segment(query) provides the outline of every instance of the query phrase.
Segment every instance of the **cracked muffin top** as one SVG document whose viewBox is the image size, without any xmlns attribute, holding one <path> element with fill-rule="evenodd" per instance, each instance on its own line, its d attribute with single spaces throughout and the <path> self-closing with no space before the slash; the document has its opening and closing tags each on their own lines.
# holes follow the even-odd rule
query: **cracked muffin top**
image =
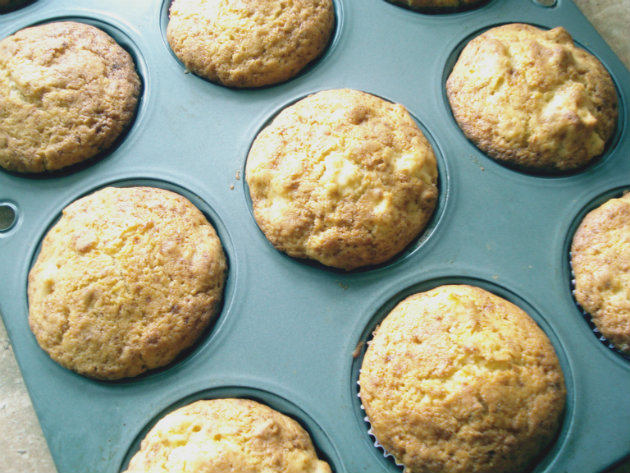
<svg viewBox="0 0 630 473">
<path fill-rule="evenodd" d="M 334 26 L 334 11 L 332 0 L 294 0 L 288 1 L 266 0 L 174 0 L 170 8 L 170 15 L 167 31 L 167 39 L 174 53 L 184 64 L 188 70 L 211 81 L 230 87 L 260 87 L 283 82 L 293 77 L 322 53 L 327 46 Z"/>
<path fill-rule="evenodd" d="M 454 117 L 466 136 L 484 152 L 498 161 L 516 168 L 533 172 L 561 173 L 580 169 L 603 153 L 616 128 L 618 111 L 616 90 L 608 72 L 596 57 L 576 46 L 568 32 L 562 27 L 545 30 L 527 24 L 515 23 L 493 28 L 476 37 L 464 47 L 447 81 L 447 93 Z"/>
<path fill-rule="evenodd" d="M 32 173 L 58 170 L 89 159 L 110 148 L 131 122 L 134 116 L 141 88 L 141 84 L 132 57 L 105 32 L 89 24 L 68 21 L 48 23 L 23 29 L 0 41 L 0 166 L 10 171 Z"/>
<path fill-rule="evenodd" d="M 294 257 L 314 260 L 332 267 L 348 270 L 386 262 L 399 253 L 424 230 L 434 210 L 438 196 L 438 172 L 435 155 L 430 144 L 412 117 L 404 107 L 367 93 L 350 89 L 333 89 L 313 94 L 284 109 L 255 139 L 247 158 L 246 175 L 256 221 L 270 242 L 278 249 Z"/>
<path fill-rule="evenodd" d="M 392 310 L 377 328 L 365 354 L 360 373 L 360 397 L 376 439 L 404 467 L 406 473 L 511 473 L 527 471 L 554 439 L 562 419 L 566 391 L 563 374 L 553 346 L 546 335 L 524 311 L 512 303 L 481 288 L 465 285 L 445 285 L 407 297 Z"/>
<path fill-rule="evenodd" d="M 226 260 L 218 235 L 203 214 L 188 200 L 174 192 L 148 187 L 115 188 L 110 186 L 77 200 L 64 209 L 61 218 L 46 235 L 28 279 L 29 324 L 40 346 L 58 363 L 85 376 L 109 380 L 135 376 L 148 370 L 165 366 L 201 336 L 220 309 L 226 272 Z"/>
<path fill-rule="evenodd" d="M 329 465 L 318 457 L 309 435 L 295 420 L 261 403 L 247 399 L 226 398 L 197 401 L 173 411 L 158 421 L 142 441 L 140 449 L 131 460 L 125 473 L 192 472 L 219 473 L 331 473 Z"/>
<path fill-rule="evenodd" d="M 591 316 L 593 322 L 604 337 L 623 353 L 630 356 L 630 192 L 620 197 L 611 199 L 587 214 L 576 231 L 572 241 L 571 254 L 571 264 L 575 280 L 574 289 L 575 298 L 583 309 Z"/>
</svg>

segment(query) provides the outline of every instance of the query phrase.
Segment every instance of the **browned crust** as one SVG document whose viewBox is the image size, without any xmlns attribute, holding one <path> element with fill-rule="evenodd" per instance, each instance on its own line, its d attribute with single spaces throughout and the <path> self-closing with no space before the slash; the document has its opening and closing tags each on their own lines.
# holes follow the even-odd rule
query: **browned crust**
<svg viewBox="0 0 630 473">
<path fill-rule="evenodd" d="M 516 23 L 493 28 L 478 36 L 468 43 L 460 55 L 447 81 L 447 93 L 454 116 L 466 136 L 492 158 L 520 169 L 543 172 L 565 172 L 580 169 L 602 154 L 616 127 L 617 117 L 617 95 L 612 79 L 599 60 L 584 50 L 574 45 L 570 34 L 562 27 L 544 30 L 529 25 Z"/>
<path fill-rule="evenodd" d="M 24 29 L 0 41 L 0 166 L 11 171 L 34 173 L 57 170 L 91 158 L 110 147 L 132 121 L 137 105 L 141 84 L 131 56 L 106 33 L 90 25 L 69 21 L 50 23 Z"/>
<path fill-rule="evenodd" d="M 330 473 L 331 469 L 326 462 L 319 460 L 309 435 L 295 420 L 267 406 L 252 400 L 228 398 L 198 401 L 173 411 L 158 422 L 142 441 L 140 449 L 130 462 L 126 473 L 177 471 L 197 471 L 207 473 L 237 472 L 242 473 L 266 472 L 289 473 Z"/>
<path fill-rule="evenodd" d="M 270 242 L 277 248 L 294 257 L 312 259 L 329 266 L 349 270 L 387 261 L 400 252 L 425 228 L 434 210 L 438 195 L 436 159 L 430 144 L 404 107 L 363 92 L 347 89 L 335 89 L 314 94 L 285 109 L 257 136 L 248 155 L 246 175 L 256 220 Z"/>
<path fill-rule="evenodd" d="M 623 197 L 611 199 L 587 214 L 574 235 L 571 248 L 571 262 L 575 280 L 575 297 L 580 306 L 591 315 L 593 322 L 602 334 L 618 349 L 624 353 L 630 354 L 630 194 L 626 193 Z"/>
<path fill-rule="evenodd" d="M 116 379 L 135 376 L 148 370 L 164 366 L 197 340 L 220 310 L 226 269 L 226 261 L 218 236 L 203 214 L 185 198 L 172 192 L 156 188 L 137 187 L 133 188 L 106 188 L 78 200 L 65 208 L 61 219 L 47 234 L 29 276 L 28 294 L 30 326 L 40 346 L 58 363 L 83 375 L 100 379 Z"/>
<path fill-rule="evenodd" d="M 263 0 L 244 2 L 219 1 L 210 5 L 207 0 L 175 0 L 170 6 L 170 18 L 167 30 L 168 41 L 175 55 L 183 62 L 187 69 L 204 78 L 230 87 L 260 87 L 280 83 L 293 77 L 322 53 L 327 46 L 334 27 L 334 9 L 331 1 L 296 0 L 285 6 L 274 0 Z"/>
<path fill-rule="evenodd" d="M 397 305 L 377 328 L 365 354 L 360 373 L 360 397 L 378 442 L 404 466 L 406 473 L 434 473 L 447 471 L 451 473 L 511 473 L 525 471 L 550 444 L 557 432 L 561 421 L 566 392 L 563 375 L 553 347 L 544 333 L 528 315 L 512 303 L 477 287 L 459 285 L 440 287 L 410 296 Z"/>
</svg>

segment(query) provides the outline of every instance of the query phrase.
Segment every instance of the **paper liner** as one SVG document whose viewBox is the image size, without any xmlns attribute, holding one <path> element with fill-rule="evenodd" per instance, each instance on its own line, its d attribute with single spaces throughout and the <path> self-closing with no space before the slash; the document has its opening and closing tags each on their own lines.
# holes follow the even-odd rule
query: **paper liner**
<svg viewBox="0 0 630 473">
<path fill-rule="evenodd" d="M 571 293 L 576 306 L 590 327 L 592 331 L 599 341 L 616 353 L 620 355 L 627 360 L 630 360 L 630 355 L 625 353 L 620 350 L 602 334 L 593 320 L 592 315 L 581 306 L 577 300 L 575 293 L 576 289 L 575 287 L 576 281 L 572 265 L 572 255 L 570 250 L 569 253 L 569 264 L 571 279 Z"/>
<path fill-rule="evenodd" d="M 367 431 L 369 435 L 373 440 L 373 445 L 382 452 L 384 458 L 389 459 L 399 468 L 403 471 L 405 470 L 405 466 L 397 461 L 396 457 L 392 454 L 387 451 L 379 442 L 374 432 L 368 417 L 366 414 L 363 419 L 369 427 Z M 356 396 L 361 400 L 360 393 L 360 384 L 357 379 L 357 386 L 359 387 L 359 391 Z M 360 403 L 360 407 L 365 413 L 365 409 L 361 401 Z M 360 369 L 359 374 L 360 376 Z"/>
</svg>

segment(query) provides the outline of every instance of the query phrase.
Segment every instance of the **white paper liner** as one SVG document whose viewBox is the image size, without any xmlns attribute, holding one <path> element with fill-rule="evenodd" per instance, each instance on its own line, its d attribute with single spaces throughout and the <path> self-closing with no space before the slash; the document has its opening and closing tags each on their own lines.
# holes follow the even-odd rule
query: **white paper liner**
<svg viewBox="0 0 630 473">
<path fill-rule="evenodd" d="M 387 459 L 391 459 L 395 465 L 399 468 L 404 471 L 405 467 L 404 465 L 398 462 L 395 456 L 387 451 L 379 442 L 373 430 L 367 415 L 365 415 L 364 420 L 369 426 L 367 432 L 373 440 L 373 444 L 376 448 L 382 452 L 383 456 Z M 361 400 L 360 393 L 360 384 L 357 379 L 357 386 L 359 387 L 359 391 L 356 396 Z M 360 406 L 361 410 L 366 411 L 361 401 Z M 359 374 L 360 376 L 360 369 Z"/>
<path fill-rule="evenodd" d="M 625 358 L 630 360 L 630 355 L 626 354 L 621 351 L 601 333 L 594 322 L 591 314 L 582 307 L 577 300 L 575 293 L 576 287 L 575 289 L 576 280 L 572 265 L 572 255 L 569 251 L 569 264 L 571 276 L 571 291 L 575 305 L 578 309 L 586 321 L 588 322 L 592 329 L 592 331 L 599 340 L 602 343 L 612 350 Z"/>
</svg>

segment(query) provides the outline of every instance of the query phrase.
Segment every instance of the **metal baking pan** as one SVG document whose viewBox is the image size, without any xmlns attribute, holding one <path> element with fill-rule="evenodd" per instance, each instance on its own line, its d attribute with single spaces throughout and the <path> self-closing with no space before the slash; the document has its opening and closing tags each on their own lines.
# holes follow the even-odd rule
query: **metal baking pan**
<svg viewBox="0 0 630 473">
<path fill-rule="evenodd" d="M 119 472 L 137 448 L 142 435 L 163 414 L 194 399 L 227 396 L 254 397 L 294 417 L 309 431 L 319 451 L 336 472 L 396 472 L 401 470 L 372 444 L 358 399 L 356 381 L 366 339 L 391 306 L 408 294 L 444 283 L 470 283 L 485 287 L 524 308 L 548 334 L 559 355 L 568 389 L 566 411 L 558 438 L 535 468 L 536 472 L 601 472 L 630 454 L 630 362 L 600 341 L 573 301 L 568 253 L 571 237 L 582 215 L 600 200 L 630 187 L 630 138 L 628 132 L 629 73 L 571 1 L 559 0 L 550 8 L 532 0 L 492 0 L 476 10 L 446 14 L 422 14 L 379 0 L 335 0 L 336 28 L 330 45 L 321 58 L 288 83 L 256 90 L 227 89 L 188 73 L 170 50 L 165 38 L 169 1 L 111 1 L 97 5 L 67 0 L 41 0 L 0 18 L 0 38 L 36 23 L 58 20 L 84 21 L 104 29 L 134 56 L 144 89 L 134 124 L 113 150 L 84 166 L 46 176 L 26 176 L 0 171 L 0 207 L 10 220 L 0 231 L 0 308 L 16 356 L 53 457 L 59 472 Z M 103 186 L 139 184 L 163 187 L 185 194 L 208 215 L 221 237 L 230 263 L 223 309 L 212 329 L 193 349 L 164 369 L 121 382 L 101 382 L 82 377 L 56 365 L 38 346 L 28 327 L 27 276 L 42 237 L 68 203 Z M 283 107 L 315 91 L 343 87 L 359 89 L 405 105 L 424 130 L 438 154 L 440 199 L 429 229 L 403 253 L 386 265 L 345 273 L 291 258 L 273 249 L 256 225 L 243 176 L 248 149 L 257 132 Z M 465 41 L 486 28 L 509 22 L 525 22 L 544 27 L 564 26 L 579 44 L 601 60 L 616 82 L 620 103 L 619 126 L 604 156 L 581 172 L 556 177 L 528 175 L 502 166 L 478 151 L 460 132 L 450 112 L 443 84 Z"/>
</svg>

